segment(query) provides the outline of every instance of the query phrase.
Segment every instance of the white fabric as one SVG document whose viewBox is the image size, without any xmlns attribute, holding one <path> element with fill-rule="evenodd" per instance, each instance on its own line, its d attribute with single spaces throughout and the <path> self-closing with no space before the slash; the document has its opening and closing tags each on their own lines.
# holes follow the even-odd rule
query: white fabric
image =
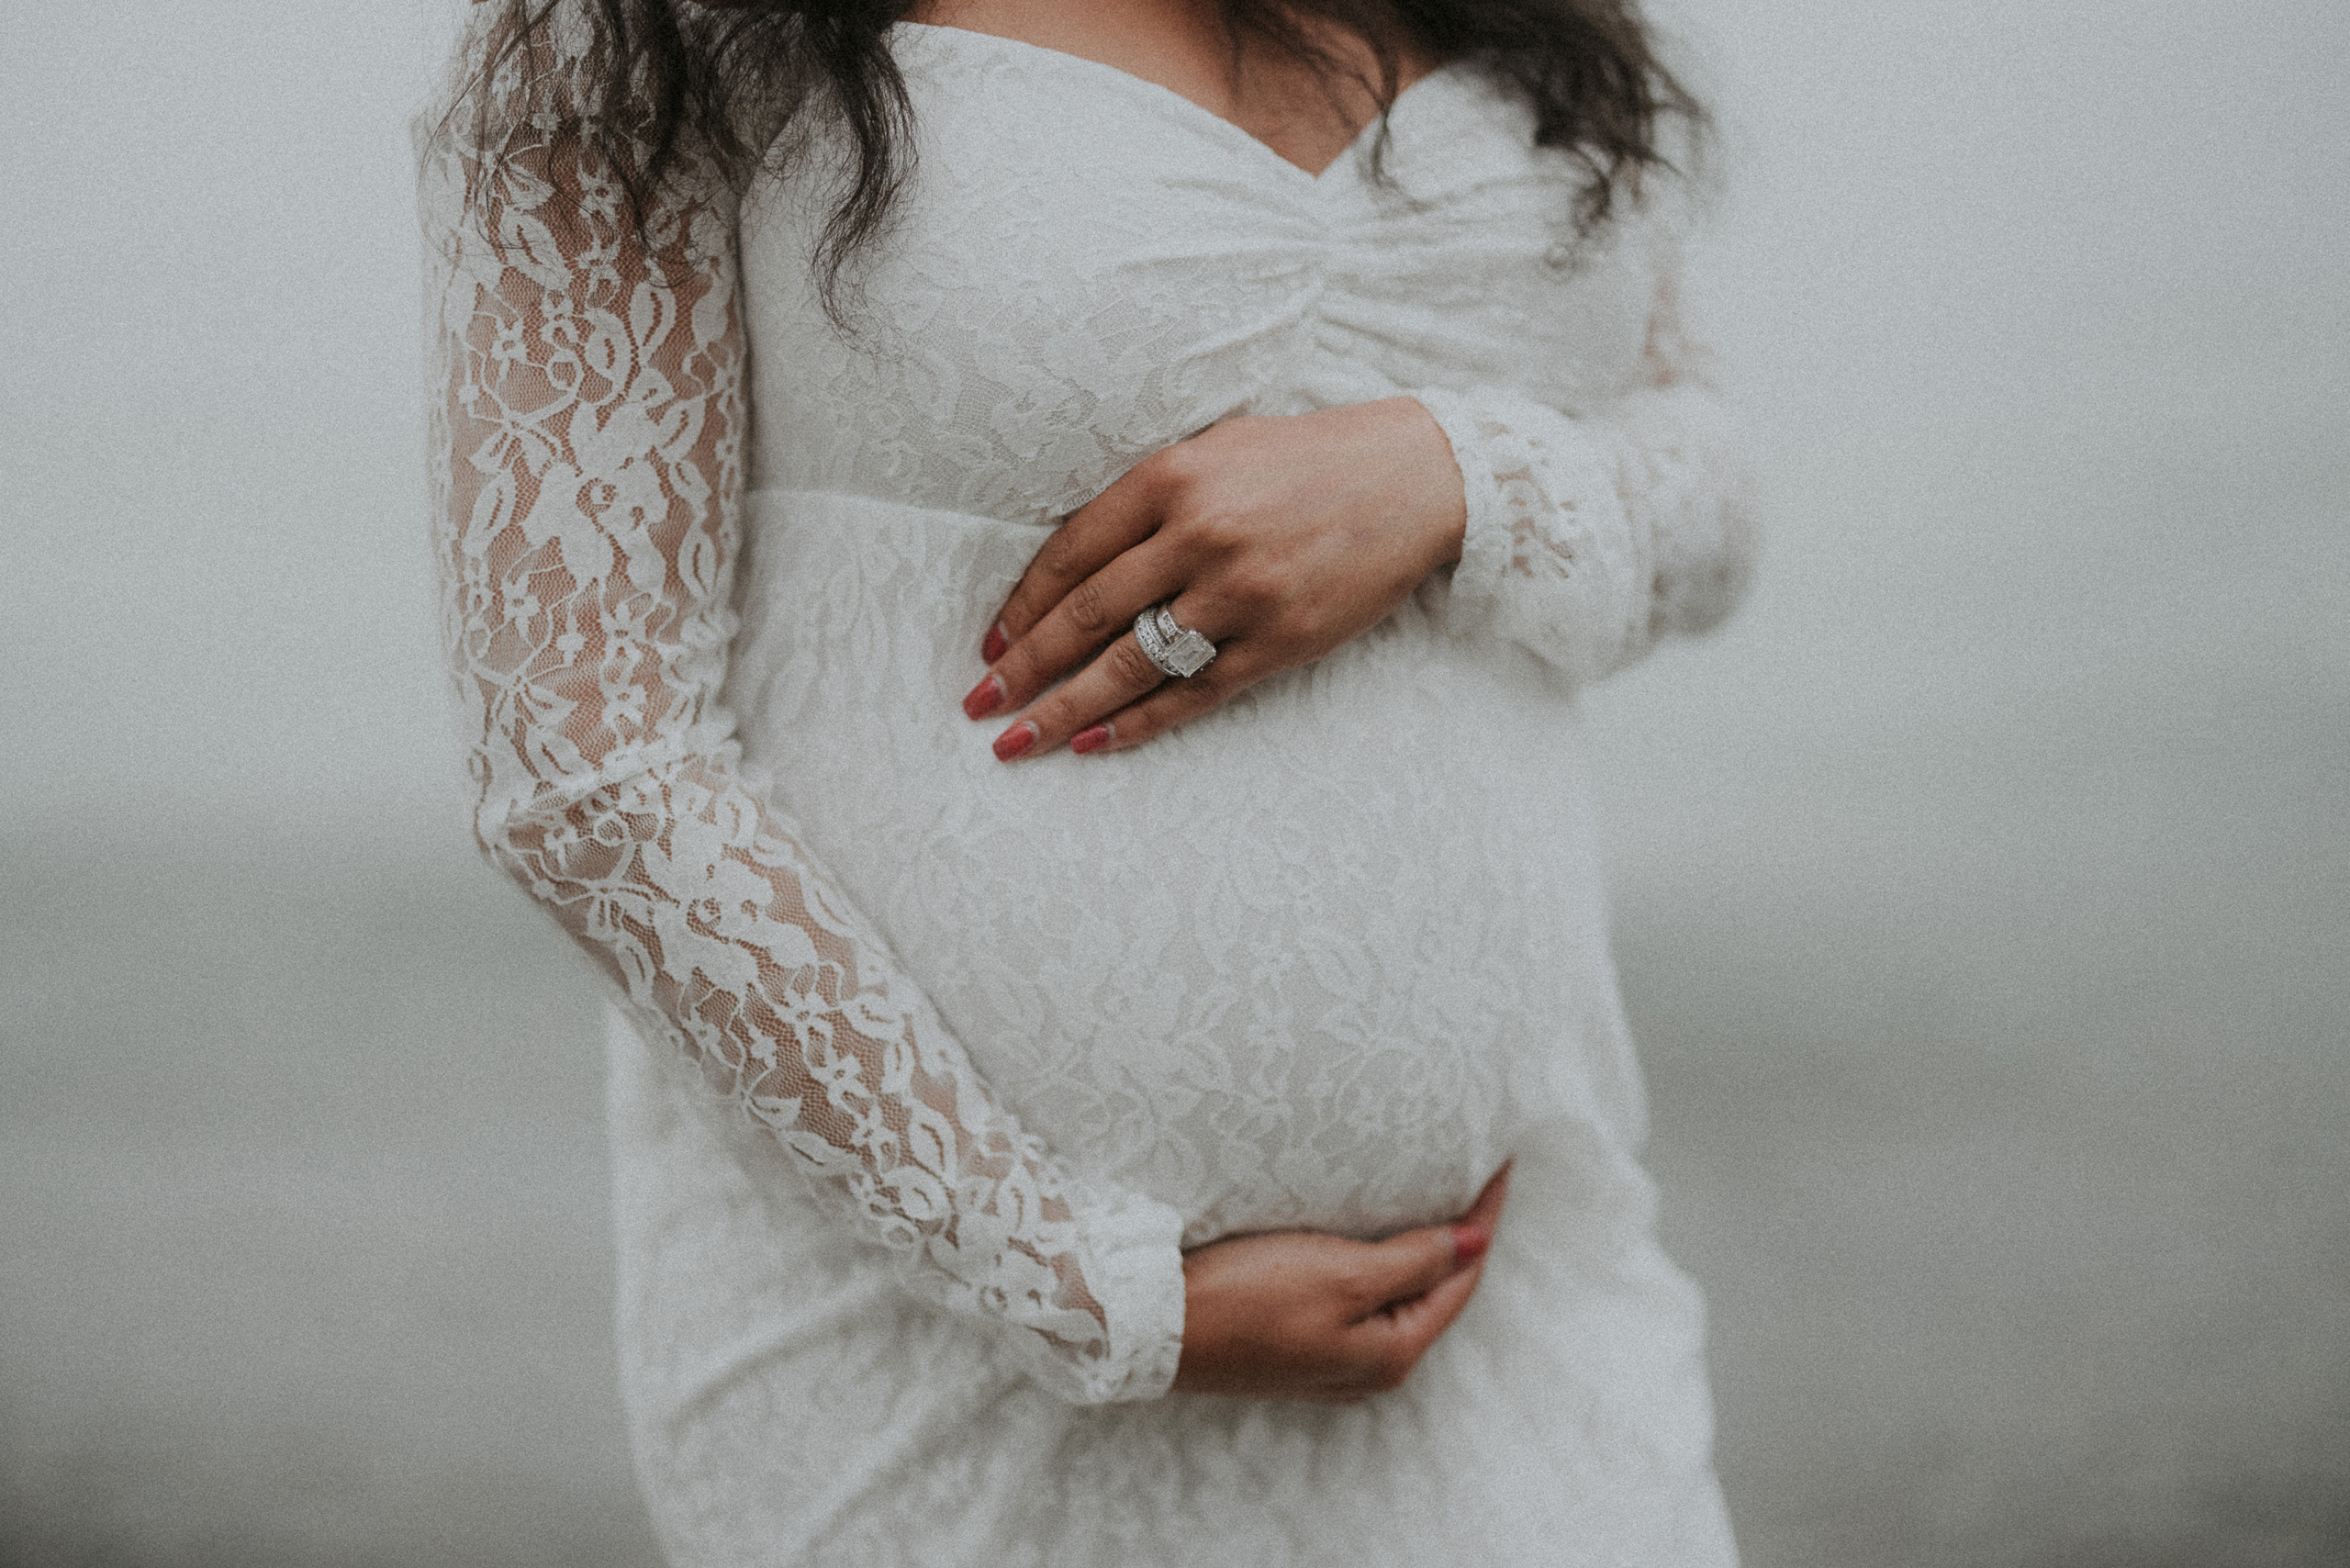
<svg viewBox="0 0 2350 1568">
<path fill-rule="evenodd" d="M 1567 161 L 1530 148 L 1526 113 L 1461 66 L 1417 83 L 1396 106 L 1382 185 L 1362 143 L 1317 178 L 1177 95 L 1107 68 L 1012 41 L 907 24 L 892 36 L 918 114 L 920 165 L 890 232 L 850 275 L 848 332 L 826 319 L 808 277 L 823 180 L 675 199 L 639 245 L 605 179 L 535 119 L 430 151 L 444 601 L 488 853 L 561 917 L 619 982 L 610 1037 L 624 1388 L 649 1503 L 677 1563 L 1608 1563 L 1711 1568 L 1732 1558 L 1712 1476 L 1697 1298 L 1653 1246 L 1638 1086 L 1606 953 L 1572 689 L 1733 601 L 1751 547 L 1740 471 L 1670 308 L 1673 220 L 1664 204 L 1570 250 Z M 1462 564 L 1357 641 L 1136 752 L 998 765 L 957 710 L 990 618 L 1052 522 L 1147 454 L 1230 413 L 1294 411 L 1418 391 L 1460 456 L 1472 519 Z M 1371 1235 L 1454 1214 L 1512 1156 L 1514 1198 L 1479 1298 L 1401 1391 L 1348 1410 L 1165 1394 L 1181 1331 L 1181 1243 L 1283 1225 Z"/>
</svg>

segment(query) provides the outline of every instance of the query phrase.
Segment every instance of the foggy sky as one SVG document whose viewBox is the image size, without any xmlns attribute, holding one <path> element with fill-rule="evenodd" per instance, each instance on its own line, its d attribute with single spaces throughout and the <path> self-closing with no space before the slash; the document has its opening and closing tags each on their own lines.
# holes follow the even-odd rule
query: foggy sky
<svg viewBox="0 0 2350 1568">
<path fill-rule="evenodd" d="M 2165 687 L 2253 694 L 2306 738 L 2350 736 L 2345 496 L 2350 496 L 2350 7 L 2324 0 L 2230 8 L 2170 0 L 1919 7 L 1832 0 L 1691 0 L 1669 12 L 1724 123 L 1720 220 L 1700 256 L 1701 294 L 1773 477 L 1771 554 L 1751 610 L 1713 645 L 1662 659 L 1598 696 L 1619 789 L 1729 835 L 1855 742 L 1914 762 L 2024 703 L 2046 724 L 2145 725 Z M 0 101 L 15 200 L 0 240 L 0 507 L 1 783 L 18 834 L 72 825 L 122 834 L 205 810 L 456 845 L 463 814 L 433 641 L 421 473 L 416 250 L 405 122 L 423 95 L 451 12 L 440 2 L 296 6 L 211 0 L 202 6 L 9 6 Z"/>
</svg>

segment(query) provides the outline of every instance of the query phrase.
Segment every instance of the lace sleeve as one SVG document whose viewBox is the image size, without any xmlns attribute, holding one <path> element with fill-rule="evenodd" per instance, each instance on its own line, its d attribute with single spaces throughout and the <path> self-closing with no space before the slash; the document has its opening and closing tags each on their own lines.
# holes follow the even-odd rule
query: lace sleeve
<svg viewBox="0 0 2350 1568">
<path fill-rule="evenodd" d="M 1151 1398 L 1167 1389 L 1180 1351 L 1183 1301 L 1177 1214 L 1153 1200 L 1081 1185 L 994 1098 L 943 1023 L 778 815 L 736 778 L 731 720 L 716 702 L 731 633 L 730 578 L 739 548 L 744 398 L 731 202 L 716 179 L 679 178 L 638 228 L 611 172 L 544 107 L 546 80 L 511 61 L 493 89 L 503 129 L 469 132 L 453 118 L 422 139 L 437 575 L 485 854 L 551 911 L 619 984 L 637 1018 L 697 1059 L 728 1096 L 791 1150 L 847 1224 L 894 1255 L 909 1285 L 946 1308 L 993 1326 L 1038 1383 L 1074 1403 Z"/>
<path fill-rule="evenodd" d="M 1701 633 L 1725 617 L 1744 594 L 1757 545 L 1755 487 L 1744 447 L 1679 308 L 1677 266 L 1662 264 L 1646 347 L 1647 384 L 1598 411 L 1575 419 L 1506 390 L 1431 390 L 1416 393 L 1450 442 L 1467 487 L 1468 523 L 1450 588 L 1451 622 L 1516 642 L 1582 680 L 1596 679 L 1634 661 L 1665 634 Z"/>
</svg>

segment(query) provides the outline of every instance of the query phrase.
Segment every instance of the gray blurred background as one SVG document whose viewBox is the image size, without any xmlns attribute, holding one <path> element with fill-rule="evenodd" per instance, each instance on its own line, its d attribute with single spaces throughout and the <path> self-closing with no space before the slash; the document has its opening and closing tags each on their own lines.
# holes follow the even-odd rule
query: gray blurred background
<svg viewBox="0 0 2350 1568">
<path fill-rule="evenodd" d="M 1685 0 L 1667 13 L 1723 116 L 1727 189 L 1700 288 L 1770 465 L 1774 539 L 1756 599 L 1723 635 L 1661 656 L 1595 695 L 1625 975 L 1651 1075 L 1668 1242 L 1711 1294 L 1723 1476 L 1752 1568 L 2252 1568 L 2350 1563 L 2350 7 L 2333 0 L 1902 6 Z M 552 929 L 473 860 L 431 639 L 406 129 L 451 20 L 446 0 L 83 7 L 4 0 L 0 84 L 10 196 L 0 245 L 0 1564 L 652 1565 L 616 1425 L 593 989 Z"/>
</svg>

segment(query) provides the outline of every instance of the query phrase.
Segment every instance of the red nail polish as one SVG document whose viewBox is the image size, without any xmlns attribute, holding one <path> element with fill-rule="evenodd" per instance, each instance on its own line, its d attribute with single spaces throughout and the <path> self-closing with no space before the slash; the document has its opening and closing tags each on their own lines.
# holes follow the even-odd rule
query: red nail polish
<svg viewBox="0 0 2350 1568">
<path fill-rule="evenodd" d="M 1072 751 L 1081 755 L 1098 749 L 1111 741 L 1115 734 L 1108 722 L 1101 722 L 1088 727 L 1073 736 L 1069 744 Z"/>
<path fill-rule="evenodd" d="M 991 672 L 974 687 L 962 701 L 963 710 L 970 720 L 979 720 L 997 710 L 1002 704 L 1004 690 L 1001 678 Z"/>
<path fill-rule="evenodd" d="M 1009 762 L 1028 751 L 1037 739 L 1039 734 L 1036 724 L 1024 721 L 997 737 L 992 745 L 993 752 L 998 760 Z"/>
<path fill-rule="evenodd" d="M 1483 1257 L 1490 1245 L 1491 1234 L 1484 1226 L 1474 1225 L 1460 1225 L 1453 1226 L 1451 1235 L 1455 1268 L 1465 1268 Z"/>
<path fill-rule="evenodd" d="M 982 643 L 982 657 L 985 662 L 992 664 L 1002 657 L 1008 645 L 1008 640 L 1000 622 L 990 628 Z"/>
</svg>

